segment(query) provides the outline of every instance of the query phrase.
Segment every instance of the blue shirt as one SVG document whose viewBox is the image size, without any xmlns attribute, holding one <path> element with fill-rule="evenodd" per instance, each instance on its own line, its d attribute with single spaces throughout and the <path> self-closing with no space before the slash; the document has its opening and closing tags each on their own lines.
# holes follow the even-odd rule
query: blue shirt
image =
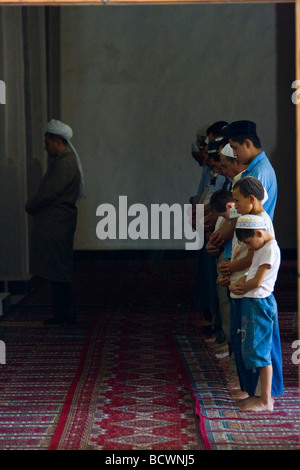
<svg viewBox="0 0 300 470">
<path fill-rule="evenodd" d="M 241 177 L 252 176 L 260 180 L 266 191 L 269 198 L 264 202 L 263 206 L 265 211 L 269 214 L 270 218 L 273 220 L 274 213 L 277 199 L 277 181 L 275 171 L 265 153 L 266 152 L 262 152 L 255 157 L 246 170 L 242 173 Z"/>
<path fill-rule="evenodd" d="M 205 164 L 202 167 L 202 175 L 200 183 L 198 189 L 198 195 L 200 196 L 203 192 L 210 180 L 210 173 L 211 171 L 209 167 Z"/>
<path fill-rule="evenodd" d="M 222 175 L 218 173 L 215 173 L 211 178 L 209 182 L 208 191 L 205 198 L 204 203 L 204 204 L 208 204 L 210 200 L 212 194 L 218 190 L 222 189 L 223 186 L 225 181 L 225 176 Z"/>
<path fill-rule="evenodd" d="M 226 241 L 224 245 L 224 258 L 229 259 L 231 259 L 232 255 L 232 239 L 230 239 Z"/>
</svg>

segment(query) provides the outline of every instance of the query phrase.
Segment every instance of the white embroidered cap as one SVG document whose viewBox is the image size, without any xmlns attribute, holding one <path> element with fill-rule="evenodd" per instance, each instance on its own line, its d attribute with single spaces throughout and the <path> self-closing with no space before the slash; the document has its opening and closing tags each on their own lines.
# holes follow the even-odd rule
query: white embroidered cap
<svg viewBox="0 0 300 470">
<path fill-rule="evenodd" d="M 267 228 L 265 222 L 263 218 L 259 216 L 251 214 L 247 214 L 247 215 L 240 216 L 237 220 L 236 227 L 236 229 L 240 228 L 245 229 L 265 229 Z"/>
</svg>

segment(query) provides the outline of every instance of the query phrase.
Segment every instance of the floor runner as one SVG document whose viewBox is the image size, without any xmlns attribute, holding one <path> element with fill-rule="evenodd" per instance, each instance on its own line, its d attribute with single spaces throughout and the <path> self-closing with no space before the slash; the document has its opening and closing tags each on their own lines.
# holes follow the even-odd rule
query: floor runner
<svg viewBox="0 0 300 470">
<path fill-rule="evenodd" d="M 292 355 L 294 351 L 291 347 L 291 335 L 294 312 L 281 312 L 281 334 L 283 357 L 284 384 L 285 388 L 284 395 L 275 399 L 275 406 L 273 412 L 253 413 L 240 412 L 239 408 L 226 384 L 224 369 L 217 360 L 213 351 L 204 340 L 204 335 L 177 335 L 175 339 L 178 350 L 188 375 L 187 385 L 195 401 L 195 411 L 200 421 L 200 430 L 204 444 L 205 450 L 294 450 L 299 449 L 299 401 L 298 378 L 298 366 L 292 362 Z"/>
<path fill-rule="evenodd" d="M 198 450 L 202 448 L 198 432 L 190 394 L 186 388 L 183 380 L 181 364 L 177 359 L 173 349 L 172 329 L 176 320 L 176 306 L 185 292 L 185 283 L 182 278 L 163 278 L 146 269 L 144 277 L 126 297 L 126 302 L 123 297 L 106 308 L 111 309 L 109 328 L 105 337 L 104 354 L 100 354 L 102 363 L 100 367 L 95 354 L 99 369 L 92 381 L 93 390 L 82 380 L 77 381 L 77 392 L 71 408 L 66 405 L 49 449 L 124 450 Z M 78 418 L 84 414 L 82 430 L 78 434 Z M 161 290 L 162 285 L 165 291 L 163 297 Z M 86 394 L 83 399 L 79 398 L 82 393 Z"/>
<path fill-rule="evenodd" d="M 197 438 L 196 423 L 194 417 L 191 398 L 184 385 L 183 378 L 174 358 L 169 340 L 169 327 L 165 323 L 166 318 L 162 315 L 162 321 L 153 322 L 153 315 L 145 316 L 144 310 L 138 311 L 135 306 L 134 316 L 128 312 L 118 313 L 111 322 L 109 334 L 106 339 L 105 353 L 102 357 L 103 364 L 98 369 L 93 380 L 89 384 L 91 373 L 86 381 L 78 379 L 76 397 L 72 390 L 73 403 L 71 407 L 66 406 L 51 445 L 50 449 L 123 450 L 149 450 L 166 449 L 195 450 L 200 448 Z M 82 415 L 82 427 L 79 423 Z"/>
</svg>

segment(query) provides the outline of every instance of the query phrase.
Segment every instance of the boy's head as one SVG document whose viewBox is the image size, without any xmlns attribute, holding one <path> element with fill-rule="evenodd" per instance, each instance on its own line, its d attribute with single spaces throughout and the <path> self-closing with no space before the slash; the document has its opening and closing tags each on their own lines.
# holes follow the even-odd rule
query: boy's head
<svg viewBox="0 0 300 470">
<path fill-rule="evenodd" d="M 212 195 L 210 201 L 210 207 L 211 211 L 216 213 L 220 216 L 227 218 L 229 217 L 230 208 L 234 206 L 233 196 L 231 191 L 221 190 L 216 190 Z"/>
<path fill-rule="evenodd" d="M 264 244 L 266 239 L 269 235 L 266 229 L 266 225 L 264 220 L 262 217 L 255 215 L 250 214 L 239 217 L 237 220 L 235 232 L 238 240 L 246 244 L 250 249 L 257 250 L 261 248 Z"/>
<path fill-rule="evenodd" d="M 256 125 L 254 122 L 246 120 L 242 120 L 240 121 L 236 121 L 231 123 L 223 129 L 223 134 L 228 138 L 235 155 L 241 163 L 245 164 L 249 164 L 261 150 L 261 145 L 260 140 L 256 132 Z"/>
<path fill-rule="evenodd" d="M 263 185 L 258 179 L 254 177 L 248 176 L 249 177 L 240 178 L 235 184 L 232 190 L 234 200 L 236 209 L 241 215 L 250 214 L 254 207 L 254 205 L 257 209 L 262 210 L 262 206 L 265 195 L 265 191 Z"/>
<path fill-rule="evenodd" d="M 270 234 L 267 232 L 267 228 L 264 219 L 257 215 L 249 214 L 247 215 L 243 215 L 237 219 L 235 231 L 236 236 L 239 241 L 244 243 L 253 250 L 258 250 L 264 246 L 265 242 L 270 238 Z"/>
</svg>

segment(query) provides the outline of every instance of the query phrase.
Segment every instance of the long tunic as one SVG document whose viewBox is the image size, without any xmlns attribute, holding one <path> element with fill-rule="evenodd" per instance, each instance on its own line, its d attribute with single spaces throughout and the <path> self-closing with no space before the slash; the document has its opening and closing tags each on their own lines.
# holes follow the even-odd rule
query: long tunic
<svg viewBox="0 0 300 470">
<path fill-rule="evenodd" d="M 75 156 L 72 152 L 67 151 L 58 156 L 51 158 L 49 167 L 41 181 L 35 196 L 26 203 L 26 211 L 33 216 L 33 223 L 30 241 L 30 274 L 53 281 L 66 282 L 71 282 L 73 270 L 73 253 L 74 237 L 77 221 L 77 208 L 76 203 L 79 189 L 80 175 Z"/>
</svg>

